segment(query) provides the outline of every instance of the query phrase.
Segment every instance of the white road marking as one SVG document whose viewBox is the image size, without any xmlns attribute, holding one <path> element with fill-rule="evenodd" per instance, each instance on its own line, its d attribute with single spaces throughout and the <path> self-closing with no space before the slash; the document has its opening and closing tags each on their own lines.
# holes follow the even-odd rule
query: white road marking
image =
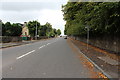
<svg viewBox="0 0 120 80">
<path fill-rule="evenodd" d="M 26 56 L 31 53 L 35 52 L 35 50 L 33 50 L 23 55 L 16 58 L 17 59 L 19 59 L 25 56 Z"/>
<path fill-rule="evenodd" d="M 56 42 L 55 40 L 54 42 L 48 43 L 46 44 L 48 45 Z"/>
<path fill-rule="evenodd" d="M 44 45 L 40 47 L 38 48 L 40 49 L 44 47 L 46 46 Z"/>
<path fill-rule="evenodd" d="M 40 47 L 38 48 L 40 49 L 46 46 L 55 42 L 56 42 L 55 40 L 54 42 L 48 43 L 47 44 Z"/>
<path fill-rule="evenodd" d="M 52 43 L 48 43 L 47 45 L 51 44 Z"/>
</svg>

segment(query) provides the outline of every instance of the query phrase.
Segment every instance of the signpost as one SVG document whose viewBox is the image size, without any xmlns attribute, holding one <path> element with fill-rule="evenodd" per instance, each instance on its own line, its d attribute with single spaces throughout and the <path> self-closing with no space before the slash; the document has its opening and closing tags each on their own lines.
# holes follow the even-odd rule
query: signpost
<svg viewBox="0 0 120 80">
<path fill-rule="evenodd" d="M 89 26 L 88 25 L 84 28 L 87 28 L 87 49 L 88 51 L 89 39 Z"/>
</svg>

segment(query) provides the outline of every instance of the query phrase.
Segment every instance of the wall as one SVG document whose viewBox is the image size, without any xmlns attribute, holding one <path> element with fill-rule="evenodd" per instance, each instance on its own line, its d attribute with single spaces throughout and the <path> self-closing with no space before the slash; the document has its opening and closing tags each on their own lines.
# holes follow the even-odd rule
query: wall
<svg viewBox="0 0 120 80">
<path fill-rule="evenodd" d="M 16 42 L 21 42 L 22 41 L 22 37 L 16 37 L 4 36 L 0 36 L 0 43 L 2 43 L 3 41 L 3 43 Z M 43 39 L 47 39 L 49 37 L 45 36 L 41 36 L 36 39 L 38 40 Z M 35 37 L 27 37 L 26 41 L 27 40 L 35 40 Z"/>
<path fill-rule="evenodd" d="M 92 45 L 100 48 L 103 49 L 113 52 L 118 53 L 120 53 L 120 38 L 116 37 L 103 36 L 101 37 L 93 37 L 95 38 L 91 37 L 90 36 L 89 43 L 90 44 Z M 87 43 L 87 39 L 84 37 L 77 37 L 79 36 L 75 37 L 72 36 L 74 39 L 79 40 L 83 42 Z"/>
<path fill-rule="evenodd" d="M 20 37 L 16 37 L 4 36 L 0 36 L 0 42 L 6 43 L 11 42 L 18 42 L 22 41 L 22 38 Z"/>
</svg>

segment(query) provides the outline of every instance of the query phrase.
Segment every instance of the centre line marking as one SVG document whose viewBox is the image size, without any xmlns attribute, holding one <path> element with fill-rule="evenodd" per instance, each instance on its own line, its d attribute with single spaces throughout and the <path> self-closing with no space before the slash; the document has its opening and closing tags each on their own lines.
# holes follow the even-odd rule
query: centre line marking
<svg viewBox="0 0 120 80">
<path fill-rule="evenodd" d="M 32 53 L 36 51 L 34 50 L 31 51 L 23 55 L 16 58 L 17 59 L 19 59 L 25 56 L 27 56 L 27 55 Z"/>
<path fill-rule="evenodd" d="M 52 43 L 48 43 L 47 45 L 51 44 Z"/>
<path fill-rule="evenodd" d="M 40 49 L 44 47 L 46 46 L 44 45 L 40 47 L 38 48 Z"/>
</svg>

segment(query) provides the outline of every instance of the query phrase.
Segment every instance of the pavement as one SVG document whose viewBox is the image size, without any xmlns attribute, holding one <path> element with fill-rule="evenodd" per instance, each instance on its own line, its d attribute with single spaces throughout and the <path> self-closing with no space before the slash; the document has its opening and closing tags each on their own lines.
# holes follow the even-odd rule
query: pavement
<svg viewBox="0 0 120 80">
<path fill-rule="evenodd" d="M 27 41 L 23 40 L 22 42 L 16 42 L 4 43 L 0 43 L 0 49 L 5 48 L 12 47 L 16 46 L 23 45 L 36 42 L 41 40 L 33 40 Z M 40 39 L 43 40 L 47 40 L 45 39 Z"/>
<path fill-rule="evenodd" d="M 55 38 L 48 40 L 44 40 L 28 44 L 24 45 L 17 46 L 8 48 L 1 49 L 0 51 L 2 51 L 2 78 L 106 78 L 106 76 L 105 75 L 101 73 L 101 71 L 94 66 L 93 65 L 90 61 L 85 58 L 75 47 L 70 40 L 66 39 L 65 40 L 62 36 L 61 38 Z"/>
<path fill-rule="evenodd" d="M 112 59 L 109 57 L 97 57 L 100 59 L 104 61 L 109 64 L 114 65 L 119 65 L 120 63 L 119 61 Z"/>
<path fill-rule="evenodd" d="M 74 44 L 78 47 L 80 51 L 84 54 L 90 59 L 98 66 L 99 66 L 100 70 L 101 69 L 107 74 L 113 78 L 119 78 L 119 74 L 120 68 L 119 69 L 120 63 L 119 59 L 120 56 L 116 54 L 107 52 L 108 51 L 103 50 L 99 48 L 97 48 L 91 45 L 88 45 L 88 51 L 87 48 L 87 44 L 83 42 L 76 40 L 75 40 L 72 38 L 69 39 L 74 43 L 72 44 Z"/>
</svg>

